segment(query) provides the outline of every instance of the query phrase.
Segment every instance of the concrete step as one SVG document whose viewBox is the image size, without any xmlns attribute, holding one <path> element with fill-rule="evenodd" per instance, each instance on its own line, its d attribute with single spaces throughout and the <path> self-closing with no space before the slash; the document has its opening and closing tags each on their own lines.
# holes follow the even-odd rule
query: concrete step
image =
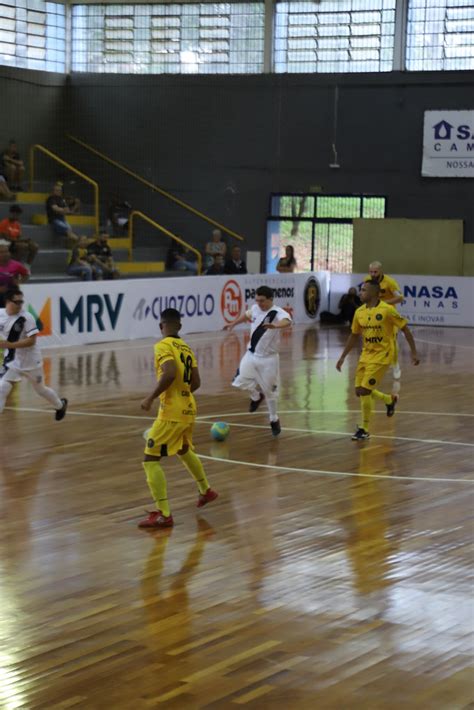
<svg viewBox="0 0 474 710">
<path fill-rule="evenodd" d="M 33 275 L 37 275 L 43 273 L 48 273 L 65 274 L 70 252 L 66 249 L 47 249 L 49 250 L 39 251 L 31 267 Z"/>
<path fill-rule="evenodd" d="M 50 193 L 46 192 L 18 192 L 17 195 L 16 202 L 21 205 L 26 204 L 39 204 L 43 205 L 49 196 Z"/>
<path fill-rule="evenodd" d="M 148 274 L 163 273 L 165 270 L 165 263 L 162 261 L 153 262 L 137 261 L 127 262 L 117 262 L 117 265 L 121 273 L 126 275 L 137 274 Z"/>
<path fill-rule="evenodd" d="M 81 214 L 75 214 L 73 215 L 66 215 L 66 219 L 71 226 L 80 226 L 95 225 L 95 218 L 93 215 Z M 47 219 L 46 213 L 36 213 L 32 215 L 31 221 L 33 225 L 44 225 L 48 224 Z"/>
</svg>

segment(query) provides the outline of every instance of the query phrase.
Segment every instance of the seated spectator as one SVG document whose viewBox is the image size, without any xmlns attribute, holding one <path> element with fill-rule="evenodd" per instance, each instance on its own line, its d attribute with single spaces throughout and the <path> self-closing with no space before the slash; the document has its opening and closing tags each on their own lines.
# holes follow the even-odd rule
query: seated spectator
<svg viewBox="0 0 474 710">
<path fill-rule="evenodd" d="M 11 190 L 14 191 L 23 191 L 22 182 L 25 168 L 17 148 L 16 141 L 12 139 L 3 154 L 3 161 L 6 179 Z"/>
<path fill-rule="evenodd" d="M 56 235 L 67 237 L 73 244 L 77 244 L 78 240 L 77 235 L 73 233 L 72 229 L 66 219 L 66 215 L 72 214 L 78 210 L 79 202 L 73 198 L 69 199 L 70 204 L 67 203 L 63 196 L 63 191 L 62 184 L 58 182 L 53 187 L 52 193 L 46 201 L 46 210 L 49 224 Z"/>
<path fill-rule="evenodd" d="M 231 250 L 231 255 L 230 259 L 225 262 L 224 271 L 225 274 L 247 274 L 247 270 L 245 262 L 241 258 L 241 250 L 239 246 L 234 246 Z"/>
<path fill-rule="evenodd" d="M 188 272 L 192 274 L 197 274 L 197 265 L 196 261 L 192 261 L 188 249 L 187 251 L 181 243 L 173 241 L 168 251 L 166 259 L 166 269 L 175 271 Z"/>
<path fill-rule="evenodd" d="M 131 205 L 116 195 L 115 195 L 110 199 L 107 211 L 107 226 L 111 231 L 113 235 L 122 235 L 128 228 L 129 216 L 132 209 Z"/>
<path fill-rule="evenodd" d="M 108 243 L 109 233 L 105 230 L 101 230 L 96 240 L 90 242 L 87 247 L 88 259 L 89 263 L 94 267 L 98 268 L 102 271 L 104 279 L 115 279 L 120 277 L 120 274 L 114 263 L 112 251 Z"/>
<path fill-rule="evenodd" d="M 88 250 L 88 238 L 85 236 L 80 236 L 77 243 L 73 248 L 68 263 L 66 273 L 69 275 L 76 276 L 85 281 L 89 281 L 94 279 L 101 280 L 102 278 L 102 269 L 96 264 L 91 264 L 89 261 Z"/>
<path fill-rule="evenodd" d="M 218 253 L 214 255 L 212 265 L 203 273 L 206 275 L 220 275 L 224 274 L 224 257 Z"/>
<path fill-rule="evenodd" d="M 215 229 L 212 233 L 212 240 L 206 244 L 205 253 L 205 267 L 208 268 L 213 265 L 213 257 L 217 254 L 221 255 L 224 261 L 225 258 L 227 247 L 225 243 L 222 239 L 222 233 L 219 229 Z"/>
<path fill-rule="evenodd" d="M 277 263 L 276 270 L 280 273 L 294 273 L 297 267 L 297 263 L 294 254 L 294 247 L 288 244 L 285 248 L 285 257 L 281 257 Z"/>
<path fill-rule="evenodd" d="M 13 204 L 9 210 L 9 217 L 0 222 L 0 235 L 10 242 L 10 252 L 12 256 L 19 261 L 31 265 L 38 251 L 38 245 L 30 239 L 22 236 L 20 217 L 22 210 L 18 204 Z"/>
<path fill-rule="evenodd" d="M 347 323 L 352 324 L 353 317 L 355 312 L 362 304 L 357 292 L 357 288 L 351 287 L 346 294 L 343 294 L 339 302 L 338 307 L 340 311 L 339 314 L 335 314 L 325 311 L 320 313 L 320 321 L 324 324 L 342 324 Z"/>
<path fill-rule="evenodd" d="M 10 189 L 8 185 L 7 178 L 7 173 L 4 160 L 3 155 L 0 155 L 0 200 L 15 200 L 16 196 Z"/>
<path fill-rule="evenodd" d="M 23 282 L 27 281 L 30 275 L 29 269 L 18 261 L 12 259 L 9 249 L 9 242 L 5 240 L 0 240 L 0 277 L 2 285 L 7 286 L 6 290 L 15 286 L 20 286 Z"/>
</svg>

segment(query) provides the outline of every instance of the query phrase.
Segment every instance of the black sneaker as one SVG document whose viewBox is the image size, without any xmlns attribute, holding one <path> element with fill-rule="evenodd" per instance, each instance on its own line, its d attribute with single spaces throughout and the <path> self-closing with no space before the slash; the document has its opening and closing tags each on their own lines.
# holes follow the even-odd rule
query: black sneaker
<svg viewBox="0 0 474 710">
<path fill-rule="evenodd" d="M 360 427 L 358 427 L 352 438 L 353 441 L 359 441 L 366 440 L 370 438 L 370 434 L 364 429 Z"/>
<path fill-rule="evenodd" d="M 55 418 L 57 422 L 61 420 L 65 417 L 67 409 L 68 404 L 68 400 L 64 398 L 61 398 L 62 406 L 60 409 L 56 410 Z"/>
<path fill-rule="evenodd" d="M 395 394 L 394 396 L 392 393 L 392 401 L 390 404 L 386 405 L 387 413 L 387 417 L 391 417 L 394 416 L 395 410 L 395 408 L 398 402 L 399 397 Z"/>
<path fill-rule="evenodd" d="M 271 430 L 272 430 L 272 434 L 274 437 L 278 436 L 281 432 L 281 427 L 279 419 L 275 420 L 277 421 L 270 422 Z"/>
<path fill-rule="evenodd" d="M 265 396 L 262 392 L 258 400 L 250 400 L 249 411 L 250 412 L 252 413 L 256 411 L 259 407 Z"/>
</svg>

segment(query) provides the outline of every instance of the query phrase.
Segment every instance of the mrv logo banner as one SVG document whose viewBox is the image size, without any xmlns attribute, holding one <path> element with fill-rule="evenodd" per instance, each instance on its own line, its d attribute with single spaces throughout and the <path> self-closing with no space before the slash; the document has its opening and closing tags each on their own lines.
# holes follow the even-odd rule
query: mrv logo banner
<svg viewBox="0 0 474 710">
<path fill-rule="evenodd" d="M 425 111 L 424 119 L 422 175 L 428 177 L 474 177 L 474 109 L 462 111 Z"/>
</svg>

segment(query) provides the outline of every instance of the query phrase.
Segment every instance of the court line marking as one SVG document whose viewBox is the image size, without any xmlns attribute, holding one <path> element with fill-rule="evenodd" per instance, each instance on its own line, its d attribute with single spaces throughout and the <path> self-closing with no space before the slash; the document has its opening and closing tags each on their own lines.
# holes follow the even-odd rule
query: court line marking
<svg viewBox="0 0 474 710">
<path fill-rule="evenodd" d="M 385 435 L 371 435 L 371 439 L 380 439 L 397 440 L 427 444 L 435 444 L 453 446 L 474 447 L 474 444 L 463 442 L 453 442 L 444 440 L 424 439 L 391 436 Z M 126 415 L 113 413 L 99 412 L 68 411 L 68 415 L 76 416 L 95 417 L 104 417 L 120 419 L 128 419 L 153 421 L 155 417 L 140 415 Z M 343 436 L 352 436 L 352 432 L 347 432 L 324 430 L 316 430 L 285 427 L 285 431 L 297 433 L 324 434 Z M 50 410 L 35 408 L 24 408 L 4 407 L 13 411 L 21 411 L 37 413 L 50 413 Z M 269 425 L 245 424 L 240 424 L 233 422 L 232 426 L 244 428 L 263 429 L 267 430 Z M 209 424 L 208 414 L 204 417 L 196 417 L 196 424 Z M 219 420 L 223 415 L 220 414 L 214 417 Z M 236 416 L 242 416 L 242 413 L 237 413 Z M 233 416 L 228 413 L 227 416 Z"/>
<path fill-rule="evenodd" d="M 474 346 L 452 343 L 446 343 L 427 340 L 416 338 L 416 342 L 446 347 L 450 347 L 461 348 L 465 349 L 474 350 Z"/>
<path fill-rule="evenodd" d="M 215 457 L 199 454 L 199 458 L 211 461 L 223 462 L 227 464 L 244 465 L 251 467 L 284 471 L 287 472 L 297 472 L 312 475 L 340 476 L 347 477 L 360 477 L 387 480 L 418 481 L 431 482 L 450 483 L 454 482 L 474 484 L 474 479 L 448 478 L 439 478 L 415 476 L 404 476 L 390 475 L 371 474 L 356 472 L 342 472 L 281 466 L 266 464 L 260 464 L 237 460 Z"/>
<path fill-rule="evenodd" d="M 337 414 L 356 413 L 360 414 L 360 409 L 331 410 L 323 409 L 310 410 L 306 409 L 300 410 L 279 410 L 280 414 L 314 413 Z M 466 413 L 438 412 L 433 412 L 397 410 L 403 414 L 440 416 L 463 417 L 474 417 L 474 414 Z M 199 419 L 223 417 L 226 416 L 255 416 L 249 412 L 231 412 L 229 413 L 223 413 L 198 416 Z M 373 413 L 375 414 L 386 414 L 380 410 Z"/>
</svg>

